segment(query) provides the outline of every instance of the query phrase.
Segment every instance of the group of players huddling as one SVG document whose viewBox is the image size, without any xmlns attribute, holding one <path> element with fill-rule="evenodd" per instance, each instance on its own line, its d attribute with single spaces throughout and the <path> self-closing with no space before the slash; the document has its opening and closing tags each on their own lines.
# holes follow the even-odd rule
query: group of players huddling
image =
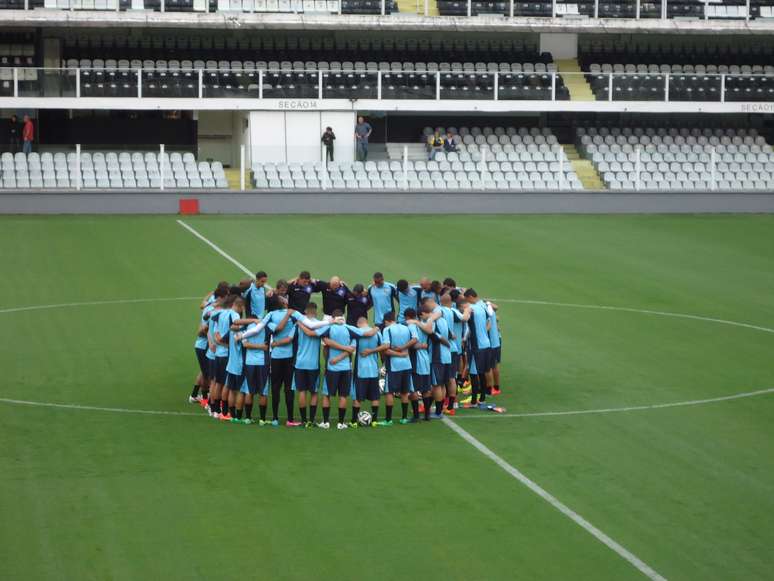
<svg viewBox="0 0 774 581">
<path fill-rule="evenodd" d="M 499 394 L 499 367 L 501 343 L 495 304 L 481 299 L 473 288 L 460 289 L 450 277 L 442 283 L 424 278 L 415 286 L 402 279 L 393 284 L 385 281 L 381 272 L 374 273 L 372 285 L 355 284 L 351 289 L 337 276 L 326 282 L 314 279 L 306 270 L 290 281 L 279 280 L 273 289 L 266 286 L 267 274 L 261 271 L 235 286 L 223 281 L 203 299 L 195 349 L 200 371 L 188 402 L 200 404 L 213 418 L 239 423 L 279 426 L 280 399 L 283 389 L 287 415 L 286 426 L 330 429 L 330 405 L 338 405 L 338 430 L 360 425 L 392 426 L 394 398 L 401 400 L 401 424 L 441 418 L 443 414 L 455 415 L 458 392 L 463 394 L 462 406 L 493 409 L 486 401 L 487 396 Z M 322 320 L 311 297 L 316 292 L 322 294 Z M 252 417 L 253 402 L 257 394 L 260 417 L 256 422 Z M 385 401 L 385 418 L 379 421 L 379 404 L 383 392 Z M 346 423 L 347 399 L 352 405 L 351 421 Z M 295 393 L 298 397 L 300 421 L 295 420 Z M 267 420 L 268 399 L 271 393 L 272 420 Z M 322 422 L 316 423 L 319 400 L 322 404 Z M 361 405 L 370 402 L 371 413 L 361 412 Z M 321 348 L 323 352 L 324 372 L 319 371 Z M 373 325 L 368 322 L 368 311 L 373 309 Z"/>
</svg>

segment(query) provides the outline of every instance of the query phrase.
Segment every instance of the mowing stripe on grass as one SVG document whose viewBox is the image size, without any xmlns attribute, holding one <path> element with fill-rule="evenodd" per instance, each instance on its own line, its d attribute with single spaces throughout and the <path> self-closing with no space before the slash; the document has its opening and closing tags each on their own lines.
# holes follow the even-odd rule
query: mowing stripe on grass
<svg viewBox="0 0 774 581">
<path fill-rule="evenodd" d="M 547 492 L 538 485 L 493 452 L 465 430 L 444 417 L 444 423 L 477 449 L 496 463 L 508 473 L 552 505 L 634 566 L 652 580 L 665 581 L 663 577 L 622 546 L 613 540 Z M 238 267 L 249 276 L 253 276 L 249 270 L 219 247 L 181 220 L 177 220 L 178 223 L 211 247 L 222 256 Z"/>
<path fill-rule="evenodd" d="M 203 242 L 208 245 L 224 258 L 236 266 L 246 274 L 252 277 L 254 274 L 242 264 L 200 233 L 192 227 L 183 221 L 178 219 L 177 223 L 186 229 Z"/>
<path fill-rule="evenodd" d="M 455 419 L 476 419 L 496 417 L 502 418 L 507 417 L 521 418 L 555 416 L 569 416 L 574 415 L 597 414 L 650 410 L 677 407 L 694 406 L 740 399 L 774 393 L 774 387 L 760 390 L 712 398 L 667 403 L 611 408 L 604 408 L 596 409 L 540 412 L 503 414 L 492 414 L 460 415 Z"/>
<path fill-rule="evenodd" d="M 639 570 L 642 574 L 655 581 L 667 581 L 664 577 L 628 550 L 560 501 L 494 452 L 476 438 L 453 421 L 447 418 L 443 418 L 443 422 L 451 429 L 485 456 L 494 462 L 502 469 L 529 489 L 554 507 Z"/>
</svg>

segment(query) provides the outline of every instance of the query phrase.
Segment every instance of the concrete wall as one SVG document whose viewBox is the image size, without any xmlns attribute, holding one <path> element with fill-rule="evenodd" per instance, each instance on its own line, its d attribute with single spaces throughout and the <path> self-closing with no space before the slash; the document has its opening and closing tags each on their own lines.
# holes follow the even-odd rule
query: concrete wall
<svg viewBox="0 0 774 581">
<path fill-rule="evenodd" d="M 249 113 L 250 159 L 252 163 L 267 162 L 287 162 L 318 161 L 322 160 L 322 148 L 320 138 L 326 126 L 332 127 L 337 137 L 335 148 L 336 160 L 354 160 L 354 137 L 355 113 L 351 111 L 254 111 Z"/>
<path fill-rule="evenodd" d="M 578 34 L 566 34 L 544 33 L 540 35 L 540 52 L 551 52 L 555 60 L 564 59 L 573 59 L 577 58 L 578 39 Z"/>
<path fill-rule="evenodd" d="M 198 148 L 197 159 L 202 160 L 212 159 L 221 162 L 225 165 L 233 165 L 239 161 L 238 155 L 234 157 L 233 144 L 234 138 L 233 113 L 229 111 L 198 111 L 197 138 Z"/>
<path fill-rule="evenodd" d="M 478 192 L 472 195 L 468 192 L 421 193 L 407 192 L 368 192 L 314 191 L 244 192 L 218 191 L 207 193 L 145 191 L 104 193 L 100 192 L 66 193 L 18 192 L 0 192 L 0 214 L 176 214 L 179 210 L 179 199 L 197 198 L 202 213 L 227 214 L 277 214 L 281 213 L 340 214 L 358 213 L 423 214 L 576 213 L 580 214 L 651 213 L 774 213 L 774 193 L 555 193 L 551 192 L 539 193 Z"/>
</svg>

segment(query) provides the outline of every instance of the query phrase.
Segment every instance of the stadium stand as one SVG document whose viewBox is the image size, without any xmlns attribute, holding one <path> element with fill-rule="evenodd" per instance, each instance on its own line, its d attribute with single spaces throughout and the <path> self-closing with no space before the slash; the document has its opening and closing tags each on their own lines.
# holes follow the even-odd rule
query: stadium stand
<svg viewBox="0 0 774 581">
<path fill-rule="evenodd" d="M 726 129 L 615 127 L 590 127 L 577 129 L 578 149 L 594 164 L 609 190 L 632 190 L 636 189 L 665 191 L 680 190 L 771 190 L 774 186 L 774 150 L 755 129 Z"/>
<path fill-rule="evenodd" d="M 407 3 L 401 11 L 397 0 L 386 0 L 382 8 L 382 0 L 27 0 L 26 4 L 29 9 L 105 11 L 131 11 L 145 10 L 160 12 L 290 13 L 295 14 L 336 13 L 370 15 L 404 13 L 424 13 L 419 4 Z M 736 0 L 715 1 L 706 3 L 700 0 L 665 0 L 655 1 L 643 0 L 639 3 L 635 0 L 600 0 L 593 2 L 586 0 L 560 0 L 555 3 L 542 1 L 534 2 L 515 0 L 513 4 L 513 15 L 519 17 L 551 17 L 554 13 L 558 17 L 640 18 L 645 19 L 668 18 L 719 19 L 749 19 L 774 17 L 774 7 L 769 0 L 752 0 L 748 7 L 746 1 Z M 471 0 L 469 9 L 467 0 L 437 0 L 437 11 L 428 11 L 429 15 L 450 16 L 511 15 L 510 0 Z M 25 0 L 0 0 L 0 9 L 24 10 Z"/>
<path fill-rule="evenodd" d="M 579 43 L 579 61 L 597 100 L 664 100 L 666 95 L 670 101 L 734 101 L 757 102 L 774 100 L 774 47 L 768 42 L 749 42 L 729 43 L 724 40 L 706 43 L 686 41 L 678 38 L 663 41 L 630 42 L 625 39 L 583 40 Z"/>
<path fill-rule="evenodd" d="M 193 154 L 173 152 L 162 157 L 157 152 L 82 152 L 80 162 L 80 186 L 87 189 L 115 189 L 160 188 L 163 175 L 165 189 L 188 188 L 192 189 L 228 187 L 222 164 L 218 162 L 196 162 Z M 0 157 L 0 180 L 4 189 L 27 188 L 54 188 L 71 189 L 78 186 L 78 163 L 75 153 L 51 152 L 25 154 L 4 152 Z"/>
<path fill-rule="evenodd" d="M 324 188 L 370 190 L 374 189 L 451 190 L 531 190 L 583 189 L 580 181 L 557 139 L 548 128 L 520 128 L 438 127 L 439 132 L 453 132 L 458 148 L 458 152 L 438 153 L 434 160 L 387 160 L 360 162 L 314 162 L 281 164 L 265 163 L 253 166 L 253 184 L 258 189 L 317 189 Z M 433 128 L 427 128 L 424 134 L 432 133 Z"/>
</svg>

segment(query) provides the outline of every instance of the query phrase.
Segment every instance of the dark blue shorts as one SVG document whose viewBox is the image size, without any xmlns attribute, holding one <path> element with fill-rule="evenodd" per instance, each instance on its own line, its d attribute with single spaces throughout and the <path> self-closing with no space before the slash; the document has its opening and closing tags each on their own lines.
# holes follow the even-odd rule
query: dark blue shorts
<svg viewBox="0 0 774 581">
<path fill-rule="evenodd" d="M 495 348 L 491 348 L 492 354 L 492 359 L 491 363 L 493 368 L 498 364 L 500 363 L 501 359 L 501 347 L 497 347 Z"/>
<path fill-rule="evenodd" d="M 295 369 L 294 372 L 294 389 L 297 391 L 309 391 L 316 394 L 318 388 L 320 372 L 319 369 L 315 370 Z"/>
<path fill-rule="evenodd" d="M 209 380 L 214 380 L 216 375 L 216 359 L 207 358 L 207 366 L 208 372 L 207 376 Z"/>
<path fill-rule="evenodd" d="M 396 394 L 404 394 L 412 391 L 411 370 L 402 370 L 400 371 L 388 371 L 387 374 L 386 390 L 391 393 Z"/>
<path fill-rule="evenodd" d="M 249 393 L 253 395 L 257 394 L 266 395 L 267 387 L 267 383 L 269 375 L 269 367 L 266 365 L 244 365 L 244 374 L 247 381 Z"/>
<path fill-rule="evenodd" d="M 235 374 L 227 372 L 226 386 L 229 390 L 238 392 L 241 388 L 244 382 L 245 378 L 244 374 Z"/>
<path fill-rule="evenodd" d="M 379 400 L 380 397 L 379 378 L 356 378 L 355 382 L 356 392 L 356 399 L 359 401 L 374 401 Z"/>
<path fill-rule="evenodd" d="M 455 353 L 451 353 L 452 360 L 451 364 L 453 373 L 455 377 L 458 372 L 460 371 L 461 355 L 460 353 Z"/>
<path fill-rule="evenodd" d="M 201 374 L 206 380 L 209 376 L 210 369 L 209 366 L 209 361 L 206 357 L 207 349 L 205 348 L 195 348 L 195 351 Z"/>
<path fill-rule="evenodd" d="M 475 359 L 475 362 L 478 375 L 482 375 L 491 369 L 491 350 L 487 348 L 485 349 L 473 349 L 472 354 Z"/>
<path fill-rule="evenodd" d="M 216 383 L 223 385 L 226 381 L 227 375 L 226 369 L 228 360 L 228 357 L 215 357 L 215 371 L 214 376 Z"/>
<path fill-rule="evenodd" d="M 419 392 L 426 392 L 431 390 L 431 378 L 430 374 L 424 375 L 413 373 L 412 375 L 412 379 L 414 391 Z"/>
<path fill-rule="evenodd" d="M 341 397 L 348 397 L 351 392 L 351 387 L 352 371 L 325 371 L 327 392 L 330 397 L 340 396 Z"/>
<path fill-rule="evenodd" d="M 432 384 L 435 386 L 445 386 L 447 382 L 456 377 L 456 375 L 451 364 L 435 363 L 431 364 Z"/>
</svg>

